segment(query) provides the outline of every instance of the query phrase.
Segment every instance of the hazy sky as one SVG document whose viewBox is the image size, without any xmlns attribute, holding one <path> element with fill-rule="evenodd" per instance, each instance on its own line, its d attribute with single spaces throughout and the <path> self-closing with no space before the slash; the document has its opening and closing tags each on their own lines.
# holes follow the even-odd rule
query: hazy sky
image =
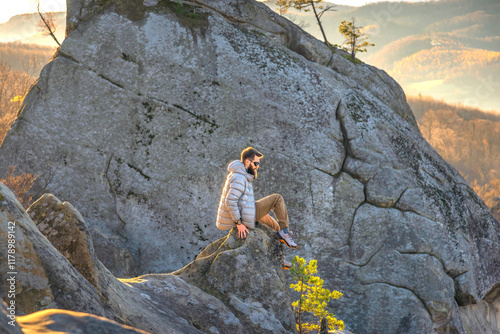
<svg viewBox="0 0 500 334">
<path fill-rule="evenodd" d="M 25 13 L 36 12 L 36 0 L 0 0 L 0 23 L 8 21 L 12 16 Z M 40 7 L 42 12 L 49 11 L 66 11 L 66 0 L 40 0 Z M 337 4 L 341 4 L 355 6 L 360 6 L 367 3 L 378 2 L 381 0 L 339 0 L 337 1 L 331 1 Z M 426 0 L 417 0 L 411 1 L 405 0 L 404 2 L 421 2 Z M 395 3 L 398 0 L 387 0 Z"/>
<path fill-rule="evenodd" d="M 25 13 L 29 13 L 36 12 L 37 0 L 0 0 L 0 23 L 8 21 L 12 16 Z M 49 11 L 66 11 L 66 0 L 40 0 L 40 8 L 42 12 Z"/>
</svg>

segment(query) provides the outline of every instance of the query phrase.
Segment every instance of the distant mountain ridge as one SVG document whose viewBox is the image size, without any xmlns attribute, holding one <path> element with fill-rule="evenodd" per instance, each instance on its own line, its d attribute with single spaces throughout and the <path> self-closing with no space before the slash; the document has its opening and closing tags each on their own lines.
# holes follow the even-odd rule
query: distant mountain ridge
<svg viewBox="0 0 500 334">
<path fill-rule="evenodd" d="M 495 0 L 468 1 L 464 0 L 444 0 L 412 3 L 379 2 L 358 7 L 336 6 L 337 11 L 324 13 L 323 22 L 327 37 L 331 43 L 342 44 L 344 39 L 337 30 L 341 20 L 349 20 L 354 16 L 359 26 L 364 26 L 375 46 L 366 53 L 358 55 L 359 59 L 386 71 L 400 83 L 407 94 L 417 95 L 420 93 L 452 103 L 463 103 L 470 106 L 486 109 L 494 109 L 500 113 L 500 96 L 494 92 L 500 90 L 500 61 L 500 2 Z M 304 29 L 318 38 L 322 39 L 313 14 L 300 12 L 291 9 L 287 15 L 297 23 L 302 22 L 309 25 Z M 278 11 L 275 0 L 263 2 L 274 10 Z M 451 63 L 448 58 L 454 58 L 458 55 L 457 61 Z M 431 67 L 428 59 L 435 62 Z"/>
<path fill-rule="evenodd" d="M 16 15 L 10 18 L 9 21 L 0 24 L 0 42 L 11 42 L 18 41 L 24 43 L 30 43 L 51 46 L 57 46 L 57 45 L 50 36 L 44 36 L 37 28 L 37 23 L 40 19 L 37 13 L 27 14 Z M 57 29 L 55 35 L 61 43 L 65 36 L 66 16 L 66 12 L 56 12 L 56 17 Z"/>
<path fill-rule="evenodd" d="M 358 7 L 342 5 L 335 6 L 336 11 L 323 14 L 323 21 L 328 39 L 331 43 L 342 44 L 343 38 L 338 32 L 338 26 L 342 20 L 348 20 L 354 16 L 360 26 L 364 26 L 375 46 L 367 53 L 357 55 L 361 60 L 385 70 L 401 84 L 407 94 L 413 95 L 424 94 L 453 103 L 463 103 L 469 106 L 500 111 L 500 96 L 493 92 L 498 91 L 500 84 L 496 78 L 500 78 L 500 2 L 493 0 L 468 1 L 464 0 L 443 0 L 414 3 L 395 2 L 379 2 Z M 44 36 L 36 29 L 37 14 L 14 15 L 8 22 L 0 24 L 0 42 L 10 42 L 15 41 L 52 46 L 57 46 L 50 37 Z M 298 24 L 305 23 L 304 29 L 321 40 L 321 36 L 313 14 L 300 12 L 291 9 L 286 17 Z M 58 29 L 56 35 L 61 42 L 64 38 L 66 12 L 57 12 Z M 276 0 L 263 2 L 277 12 Z M 452 63 L 447 62 L 446 58 L 453 58 L 457 53 L 462 59 Z M 435 59 L 435 64 L 429 64 L 429 58 Z"/>
</svg>

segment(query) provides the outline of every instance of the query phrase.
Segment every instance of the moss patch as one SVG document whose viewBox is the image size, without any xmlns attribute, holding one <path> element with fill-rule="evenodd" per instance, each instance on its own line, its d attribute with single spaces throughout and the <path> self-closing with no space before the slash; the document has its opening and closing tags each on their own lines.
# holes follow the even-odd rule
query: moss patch
<svg viewBox="0 0 500 334">
<path fill-rule="evenodd" d="M 116 12 L 121 15 L 128 18 L 132 21 L 139 21 L 145 18 L 146 9 L 142 1 L 130 0 L 115 0 L 114 3 Z"/>
<path fill-rule="evenodd" d="M 186 27 L 204 29 L 208 27 L 208 13 L 204 12 L 201 7 L 189 5 L 185 3 L 178 1 L 160 0 L 157 6 L 157 10 L 161 11 L 166 9 L 169 12 L 174 13 L 179 21 L 179 23 Z"/>
<path fill-rule="evenodd" d="M 143 1 L 131 0 L 95 0 L 88 6 L 89 14 L 85 17 L 88 19 L 109 9 L 124 17 L 125 17 L 134 22 L 143 20 L 146 17 L 147 13 L 152 11 L 161 12 L 166 9 L 176 15 L 180 23 L 186 26 L 199 28 L 208 26 L 208 16 L 209 14 L 203 11 L 202 7 L 190 5 L 178 1 L 160 0 L 157 6 L 149 7 L 143 5 Z"/>
<path fill-rule="evenodd" d="M 341 56 L 347 59 L 354 64 L 364 64 L 364 62 L 356 58 L 352 59 L 351 56 L 347 55 L 341 54 Z"/>
<path fill-rule="evenodd" d="M 93 2 L 90 6 L 92 12 L 86 17 L 89 18 L 97 14 L 101 14 L 106 10 L 113 7 L 115 12 L 120 15 L 126 17 L 132 21 L 139 21 L 144 19 L 147 9 L 144 5 L 142 1 L 128 0 L 98 0 Z"/>
<path fill-rule="evenodd" d="M 145 116 L 147 120 L 148 123 L 152 121 L 154 116 L 153 109 L 153 107 L 148 103 L 150 102 L 146 102 L 142 103 L 145 108 Z"/>
<path fill-rule="evenodd" d="M 143 108 L 139 108 L 137 113 L 138 117 L 135 125 L 136 131 L 134 135 L 135 144 L 144 146 L 146 155 L 147 156 L 150 154 L 149 149 L 152 144 L 155 137 L 154 129 L 152 124 L 155 114 L 155 106 L 150 103 L 150 102 L 146 101 L 142 103 Z"/>
</svg>

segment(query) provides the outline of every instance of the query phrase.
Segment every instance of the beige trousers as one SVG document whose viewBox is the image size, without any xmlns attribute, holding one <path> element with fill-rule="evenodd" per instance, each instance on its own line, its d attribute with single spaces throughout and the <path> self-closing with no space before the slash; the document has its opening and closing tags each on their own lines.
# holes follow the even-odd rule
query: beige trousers
<svg viewBox="0 0 500 334">
<path fill-rule="evenodd" d="M 285 203 L 283 197 L 279 194 L 276 193 L 265 197 L 255 202 L 256 215 L 255 217 L 256 221 L 259 221 L 264 224 L 277 231 L 289 227 L 288 215 Z M 268 213 L 273 209 L 278 222 Z"/>
</svg>

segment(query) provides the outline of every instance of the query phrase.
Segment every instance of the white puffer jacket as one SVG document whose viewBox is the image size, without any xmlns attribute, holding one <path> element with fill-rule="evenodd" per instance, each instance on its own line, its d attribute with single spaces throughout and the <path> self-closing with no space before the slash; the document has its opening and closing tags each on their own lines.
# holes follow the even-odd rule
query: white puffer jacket
<svg viewBox="0 0 500 334">
<path fill-rule="evenodd" d="M 218 210 L 216 225 L 220 230 L 226 230 L 236 226 L 235 222 L 241 217 L 244 224 L 251 229 L 255 229 L 255 203 L 252 183 L 254 179 L 254 175 L 248 173 L 245 168 L 243 163 L 238 160 L 234 160 L 228 166 L 228 171 L 230 172 L 227 176 L 220 200 Z"/>
</svg>

